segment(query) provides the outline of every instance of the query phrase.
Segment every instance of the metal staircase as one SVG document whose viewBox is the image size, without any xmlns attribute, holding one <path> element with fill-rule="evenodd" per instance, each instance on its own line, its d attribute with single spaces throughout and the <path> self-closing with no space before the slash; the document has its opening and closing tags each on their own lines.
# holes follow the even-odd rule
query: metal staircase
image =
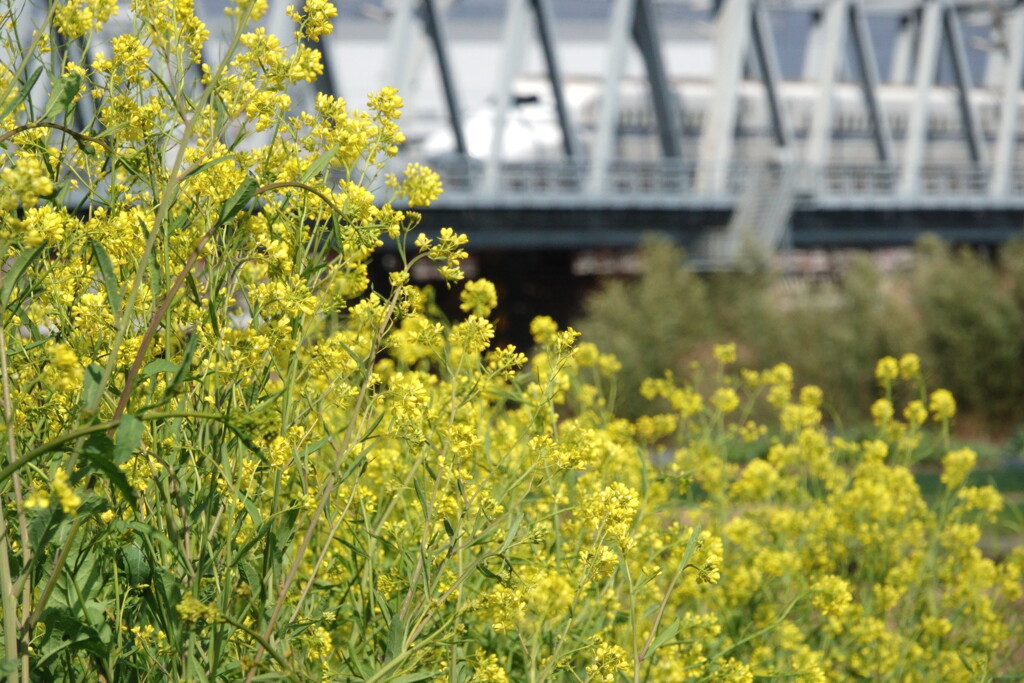
<svg viewBox="0 0 1024 683">
<path fill-rule="evenodd" d="M 730 268 L 736 265 L 742 257 L 770 257 L 782 243 L 786 235 L 795 204 L 797 189 L 796 165 L 790 160 L 788 154 L 780 153 L 775 158 L 755 168 L 724 229 L 710 233 L 698 253 L 697 259 L 701 267 L 708 269 Z"/>
</svg>

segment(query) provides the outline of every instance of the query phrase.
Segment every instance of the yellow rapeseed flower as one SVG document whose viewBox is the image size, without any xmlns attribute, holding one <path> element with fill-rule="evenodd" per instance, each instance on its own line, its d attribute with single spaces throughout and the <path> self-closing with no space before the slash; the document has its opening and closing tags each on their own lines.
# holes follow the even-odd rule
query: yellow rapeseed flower
<svg viewBox="0 0 1024 683">
<path fill-rule="evenodd" d="M 872 404 L 870 411 L 875 425 L 881 427 L 886 425 L 893 417 L 895 413 L 894 407 L 890 401 L 884 398 L 880 398 Z"/>
<path fill-rule="evenodd" d="M 735 390 L 729 387 L 721 387 L 714 392 L 709 400 L 712 406 L 724 415 L 732 412 L 738 408 L 740 404 L 740 400 Z"/>
<path fill-rule="evenodd" d="M 411 207 L 427 207 L 440 196 L 443 190 L 443 186 L 439 175 L 427 167 L 417 163 L 409 163 L 405 170 L 404 178 L 398 189 L 397 196 L 406 198 Z"/>
<path fill-rule="evenodd" d="M 948 453 L 942 458 L 943 472 L 940 478 L 949 491 L 959 486 L 976 463 L 977 455 L 972 449 L 965 447 Z"/>
<path fill-rule="evenodd" d="M 626 651 L 621 647 L 601 640 L 595 649 L 594 662 L 586 667 L 586 673 L 590 676 L 589 680 L 600 681 L 604 683 L 614 683 L 619 672 L 626 673 L 629 669 L 629 661 Z"/>
<path fill-rule="evenodd" d="M 726 344 L 713 346 L 713 355 L 716 360 L 723 365 L 727 365 L 736 361 L 737 356 L 735 343 L 730 343 Z"/>
<path fill-rule="evenodd" d="M 929 409 L 932 411 L 934 420 L 938 421 L 949 420 L 956 414 L 956 402 L 951 392 L 945 389 L 938 389 L 931 393 L 929 401 Z"/>
<path fill-rule="evenodd" d="M 184 597 L 176 606 L 176 610 L 182 620 L 187 623 L 193 623 L 203 620 L 210 622 L 217 621 L 220 615 L 218 608 L 214 604 L 207 605 L 190 594 Z"/>
<path fill-rule="evenodd" d="M 824 393 L 820 387 L 813 385 L 807 385 L 801 388 L 799 395 L 799 400 L 802 405 L 817 408 L 821 407 L 824 397 Z"/>
<path fill-rule="evenodd" d="M 899 370 L 901 378 L 908 380 L 916 378 L 920 375 L 920 359 L 915 353 L 906 353 L 899 358 Z"/>
<path fill-rule="evenodd" d="M 903 412 L 904 418 L 912 425 L 918 426 L 923 424 L 927 419 L 928 413 L 922 401 L 918 400 L 913 400 L 908 403 Z"/>
<path fill-rule="evenodd" d="M 496 289 L 493 283 L 483 278 L 467 282 L 460 294 L 460 309 L 468 313 L 486 318 L 498 304 Z"/>
<path fill-rule="evenodd" d="M 883 385 L 899 377 L 900 371 L 899 361 L 895 358 L 891 356 L 887 356 L 878 360 L 875 371 L 875 376 L 879 383 Z"/>
<path fill-rule="evenodd" d="M 68 477 L 63 468 L 58 468 L 55 473 L 51 483 L 53 491 L 59 502 L 64 513 L 69 514 L 75 511 L 82 502 L 81 497 L 76 494 L 74 490 L 68 483 Z"/>
</svg>

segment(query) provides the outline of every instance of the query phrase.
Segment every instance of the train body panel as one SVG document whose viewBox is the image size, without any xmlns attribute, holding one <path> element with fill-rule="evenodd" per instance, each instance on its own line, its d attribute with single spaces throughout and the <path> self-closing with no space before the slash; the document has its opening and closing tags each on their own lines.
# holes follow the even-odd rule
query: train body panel
<svg viewBox="0 0 1024 683">
<path fill-rule="evenodd" d="M 516 101 L 507 112 L 503 159 L 511 161 L 541 160 L 562 157 L 561 135 L 549 81 L 541 77 L 518 78 L 515 85 Z M 871 118 L 861 86 L 856 83 L 837 83 L 831 91 L 830 159 L 842 164 L 874 163 L 878 161 Z M 646 81 L 625 78 L 620 85 L 616 158 L 629 159 L 651 158 L 660 154 L 656 119 Z M 958 92 L 954 87 L 936 85 L 928 90 L 928 139 L 923 163 L 941 165 L 969 161 Z M 765 88 L 759 81 L 745 80 L 739 84 L 733 156 L 738 160 L 760 157 L 772 148 L 772 126 Z M 695 157 L 702 124 L 714 95 L 714 84 L 706 80 L 679 80 L 672 82 L 685 157 Z M 564 86 L 573 122 L 585 147 L 589 145 L 597 129 L 603 102 L 604 83 L 596 79 L 569 79 Z M 814 82 L 786 81 L 778 86 L 783 108 L 799 152 L 807 139 L 817 102 L 818 85 Z M 919 93 L 910 85 L 882 84 L 877 91 L 880 106 L 891 133 L 895 158 L 902 154 L 908 123 Z M 469 114 L 466 125 L 470 156 L 483 159 L 490 155 L 496 107 L 490 103 Z M 1001 95 L 989 88 L 974 88 L 970 93 L 971 106 L 983 139 L 991 143 L 996 137 L 1001 106 Z M 431 157 L 453 149 L 450 131 L 437 131 L 424 139 L 422 149 Z M 1017 144 L 1016 160 L 1024 162 L 1024 153 Z M 1024 112 L 1024 95 L 1019 105 Z"/>
</svg>

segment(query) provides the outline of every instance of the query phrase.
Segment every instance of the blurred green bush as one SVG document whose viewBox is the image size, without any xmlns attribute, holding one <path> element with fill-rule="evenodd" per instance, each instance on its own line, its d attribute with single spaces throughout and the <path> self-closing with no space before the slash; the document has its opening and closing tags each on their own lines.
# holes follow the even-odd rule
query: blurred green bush
<svg viewBox="0 0 1024 683">
<path fill-rule="evenodd" d="M 586 297 L 582 316 L 575 324 L 587 338 L 601 340 L 603 349 L 616 354 L 623 364 L 618 408 L 628 415 L 640 414 L 645 402 L 637 392 L 641 379 L 669 370 L 686 374 L 692 362 L 709 357 L 712 343 L 736 341 L 743 364 L 766 366 L 785 361 L 792 365 L 800 382 L 820 385 L 830 399 L 825 415 L 863 414 L 878 395 L 871 369 L 874 358 L 911 352 L 920 354 L 929 384 L 950 388 L 962 404 L 961 429 L 973 436 L 1005 437 L 1024 421 L 1024 267 L 1024 243 L 1008 243 L 991 260 L 966 249 L 955 249 L 933 235 L 920 239 L 907 266 L 884 274 L 868 253 L 857 253 L 842 266 L 835 278 L 819 281 L 793 279 L 758 262 L 734 271 L 700 275 L 687 264 L 685 252 L 664 236 L 649 236 L 638 250 L 643 270 L 637 277 L 606 279 Z"/>
</svg>

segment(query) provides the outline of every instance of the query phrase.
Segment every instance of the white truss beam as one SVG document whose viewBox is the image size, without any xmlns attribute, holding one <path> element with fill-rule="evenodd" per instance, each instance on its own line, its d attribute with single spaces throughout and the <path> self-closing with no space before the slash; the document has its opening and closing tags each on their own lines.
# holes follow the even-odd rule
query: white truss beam
<svg viewBox="0 0 1024 683">
<path fill-rule="evenodd" d="M 914 79 L 915 98 L 912 104 L 908 120 L 900 178 L 900 190 L 902 194 L 909 195 L 917 191 L 928 133 L 930 92 L 935 80 L 938 63 L 941 35 L 942 8 L 938 0 L 928 0 L 923 8 L 921 18 L 921 33 Z"/>
<path fill-rule="evenodd" d="M 825 19 L 821 10 L 816 10 L 812 16 L 812 22 L 809 28 L 802 70 L 802 81 L 813 81 L 817 79 L 820 68 L 820 56 L 824 49 L 825 40 L 823 24 Z"/>
<path fill-rule="evenodd" d="M 1007 62 L 1004 67 L 1001 97 L 1000 117 L 994 154 L 990 192 L 992 196 L 1001 197 L 1010 195 L 1013 191 L 1012 174 L 1016 153 L 1016 147 L 1021 81 L 1024 68 L 1024 7 L 1018 7 L 1005 15 L 1005 24 L 1007 48 Z"/>
<path fill-rule="evenodd" d="M 587 184 L 588 191 L 593 194 L 600 194 L 606 191 L 606 181 L 610 164 L 614 151 L 618 124 L 620 83 L 626 61 L 628 44 L 635 13 L 635 0 L 615 0 L 610 21 L 608 57 L 600 116 L 591 156 L 591 166 Z"/>
<path fill-rule="evenodd" d="M 714 88 L 704 115 L 698 149 L 697 190 L 704 194 L 716 194 L 724 190 L 732 148 L 737 115 L 737 93 L 744 65 L 751 23 L 751 12 L 749 0 L 724 0 L 715 21 Z"/>
<path fill-rule="evenodd" d="M 507 118 L 513 95 L 513 82 L 520 68 L 525 40 L 527 17 L 526 0 L 507 0 L 507 4 L 502 55 L 498 72 L 498 79 L 495 95 L 496 99 L 490 153 L 486 163 L 484 179 L 485 189 L 491 192 L 497 191 L 501 165 L 504 153 L 503 146 L 507 122 Z"/>
<path fill-rule="evenodd" d="M 890 65 L 889 82 L 895 84 L 908 84 L 918 41 L 919 23 L 918 12 L 914 10 L 903 15 L 900 20 L 900 24 L 895 41 Z"/>
<path fill-rule="evenodd" d="M 844 0 L 829 0 L 822 19 L 822 29 L 824 36 L 819 55 L 819 69 L 817 73 L 817 90 L 805 154 L 805 162 L 813 168 L 826 166 L 829 158 L 829 150 L 832 133 L 833 107 L 833 90 L 838 69 L 845 51 L 846 24 L 848 15 L 848 3 Z"/>
<path fill-rule="evenodd" d="M 423 49 L 425 35 L 415 19 L 415 11 L 418 0 L 397 0 L 395 10 L 390 22 L 387 54 L 388 60 L 385 66 L 385 80 L 404 95 L 408 92 L 414 65 L 417 60 L 417 53 Z"/>
</svg>

